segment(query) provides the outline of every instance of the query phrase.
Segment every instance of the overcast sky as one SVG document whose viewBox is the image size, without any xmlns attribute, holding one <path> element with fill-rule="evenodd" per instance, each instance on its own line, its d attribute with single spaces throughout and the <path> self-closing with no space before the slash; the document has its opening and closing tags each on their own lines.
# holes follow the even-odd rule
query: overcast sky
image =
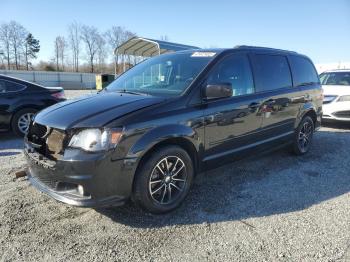
<svg viewBox="0 0 350 262">
<path fill-rule="evenodd" d="M 323 0 L 295 0 L 291 1 L 279 0 L 262 0 L 226 1 L 220 0 L 192 1 L 188 0 L 158 1 L 133 1 L 101 0 L 97 1 L 81 0 L 52 0 L 48 1 L 32 0 L 1 0 L 1 8 L 0 23 L 14 20 L 19 22 L 39 39 L 42 47 L 39 58 L 45 60 L 53 57 L 54 40 L 57 35 L 67 35 L 67 26 L 74 20 L 81 23 L 95 26 L 102 32 L 108 30 L 113 24 L 123 26 L 141 36 L 158 39 L 161 35 L 167 35 L 170 41 L 202 47 L 231 47 L 242 44 L 273 47 L 292 50 L 308 55 L 317 63 L 350 61 L 350 0 L 335 0 L 331 1 Z"/>
</svg>

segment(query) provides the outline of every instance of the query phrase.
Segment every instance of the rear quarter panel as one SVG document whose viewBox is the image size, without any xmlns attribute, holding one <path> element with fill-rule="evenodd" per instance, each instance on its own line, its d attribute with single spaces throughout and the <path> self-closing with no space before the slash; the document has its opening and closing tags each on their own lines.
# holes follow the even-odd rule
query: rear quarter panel
<svg viewBox="0 0 350 262">
<path fill-rule="evenodd" d="M 311 85 L 303 86 L 299 87 L 299 88 L 302 94 L 307 95 L 310 99 L 306 100 L 300 109 L 300 112 L 296 120 L 295 127 L 297 127 L 302 119 L 309 111 L 313 111 L 315 112 L 317 117 L 317 121 L 316 125 L 319 126 L 321 121 L 322 114 L 323 92 L 322 88 L 320 84 L 315 84 Z"/>
</svg>

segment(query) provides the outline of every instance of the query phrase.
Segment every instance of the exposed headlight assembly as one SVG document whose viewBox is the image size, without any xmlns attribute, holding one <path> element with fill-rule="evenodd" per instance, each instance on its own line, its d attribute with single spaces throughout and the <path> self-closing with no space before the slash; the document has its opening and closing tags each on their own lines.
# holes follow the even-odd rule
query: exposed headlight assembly
<svg viewBox="0 0 350 262">
<path fill-rule="evenodd" d="M 97 129 L 85 129 L 81 130 L 75 134 L 74 134 L 69 143 L 69 147 L 74 148 L 79 148 L 86 151 L 94 152 L 101 151 L 105 151 L 115 147 L 119 142 L 123 132 L 123 128 L 111 128 Z"/>
<path fill-rule="evenodd" d="M 338 96 L 330 95 L 324 95 L 323 102 L 324 104 L 329 103 L 330 103 L 336 99 L 337 97 Z"/>
</svg>

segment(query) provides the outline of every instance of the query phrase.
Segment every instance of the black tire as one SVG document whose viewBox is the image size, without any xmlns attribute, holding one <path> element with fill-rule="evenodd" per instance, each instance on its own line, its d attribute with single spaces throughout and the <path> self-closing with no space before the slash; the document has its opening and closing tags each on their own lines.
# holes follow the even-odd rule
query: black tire
<svg viewBox="0 0 350 262">
<path fill-rule="evenodd" d="M 17 136 L 24 137 L 25 133 L 21 127 L 23 127 L 23 125 L 20 125 L 19 121 L 25 116 L 34 115 L 37 111 L 36 109 L 30 108 L 24 108 L 15 113 L 13 117 L 11 122 L 11 126 L 12 130 Z"/>
<path fill-rule="evenodd" d="M 298 127 L 295 132 L 293 144 L 293 152 L 297 155 L 303 155 L 307 153 L 310 149 L 312 144 L 312 140 L 314 131 L 314 123 L 311 117 L 307 116 L 305 116 L 300 123 Z"/>
<path fill-rule="evenodd" d="M 190 157 L 186 151 L 180 147 L 176 146 L 165 146 L 154 151 L 146 160 L 142 162 L 136 173 L 135 178 L 133 192 L 133 201 L 139 206 L 148 212 L 159 214 L 168 212 L 176 208 L 182 203 L 189 191 L 194 175 L 193 163 Z M 166 163 L 168 163 L 168 168 L 166 168 Z M 185 182 L 179 181 L 184 180 Z"/>
</svg>

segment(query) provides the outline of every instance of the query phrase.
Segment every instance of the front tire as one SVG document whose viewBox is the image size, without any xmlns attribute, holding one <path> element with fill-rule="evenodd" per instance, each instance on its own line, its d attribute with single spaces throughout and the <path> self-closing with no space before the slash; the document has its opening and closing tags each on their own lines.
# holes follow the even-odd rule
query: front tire
<svg viewBox="0 0 350 262">
<path fill-rule="evenodd" d="M 25 135 L 28 131 L 30 122 L 33 116 L 36 114 L 37 110 L 36 110 L 32 108 L 24 108 L 15 113 L 13 117 L 11 122 L 11 126 L 12 130 L 17 136 L 24 137 Z"/>
<path fill-rule="evenodd" d="M 305 116 L 300 123 L 298 127 L 295 132 L 293 146 L 293 150 L 296 155 L 303 155 L 307 153 L 310 149 L 312 144 L 312 140 L 314 131 L 314 123 L 311 117 L 307 116 Z"/>
<path fill-rule="evenodd" d="M 176 146 L 167 146 L 158 149 L 151 153 L 153 154 L 140 164 L 143 165 L 139 167 L 135 177 L 133 197 L 134 202 L 146 211 L 153 213 L 166 213 L 176 208 L 181 204 L 188 193 L 194 176 L 194 170 L 192 161 L 187 152 L 180 147 Z"/>
</svg>

